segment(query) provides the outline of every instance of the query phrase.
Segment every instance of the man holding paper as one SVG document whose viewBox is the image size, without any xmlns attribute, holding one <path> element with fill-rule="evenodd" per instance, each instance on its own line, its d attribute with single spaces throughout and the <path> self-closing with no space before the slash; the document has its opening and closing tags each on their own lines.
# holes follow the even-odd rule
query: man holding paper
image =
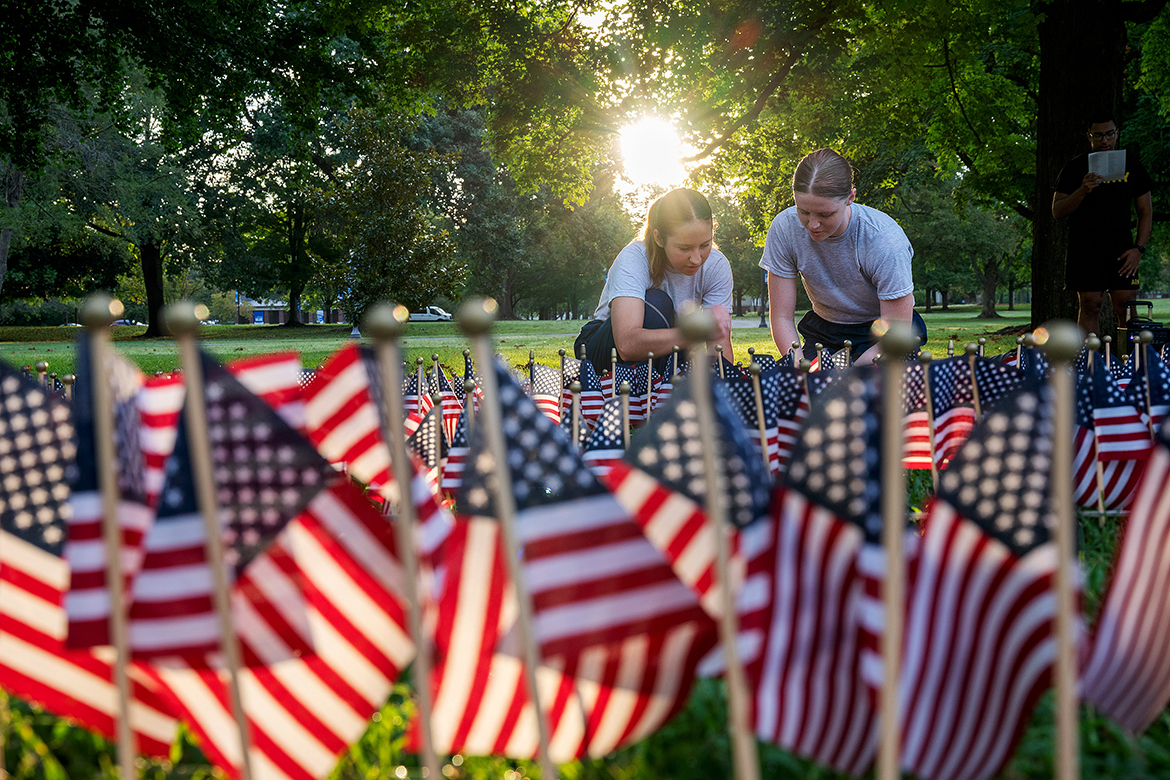
<svg viewBox="0 0 1170 780">
<path fill-rule="evenodd" d="M 1138 265 L 1152 228 L 1151 179 L 1135 155 L 1115 149 L 1119 131 L 1111 115 L 1092 116 L 1086 132 L 1092 151 L 1071 160 L 1061 171 L 1056 184 L 1052 207 L 1053 218 L 1069 218 L 1069 242 L 1066 263 L 1066 289 L 1077 292 L 1079 301 L 1078 324 L 1088 333 L 1100 333 L 1099 313 L 1105 292 L 1109 294 L 1121 328 L 1127 325 L 1126 303 L 1136 298 Z M 1132 232 L 1131 202 L 1137 214 L 1137 241 Z"/>
</svg>

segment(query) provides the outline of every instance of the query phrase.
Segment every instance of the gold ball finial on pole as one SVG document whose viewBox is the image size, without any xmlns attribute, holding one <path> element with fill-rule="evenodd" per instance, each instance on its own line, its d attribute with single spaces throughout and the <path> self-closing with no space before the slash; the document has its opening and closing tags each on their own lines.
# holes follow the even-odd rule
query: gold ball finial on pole
<svg viewBox="0 0 1170 780">
<path fill-rule="evenodd" d="M 362 324 L 363 329 L 376 339 L 396 339 L 404 332 L 409 313 L 405 307 L 386 302 L 381 302 L 370 308 L 365 314 Z"/>
<path fill-rule="evenodd" d="M 115 299 L 104 293 L 96 293 L 87 297 L 79 313 L 79 318 L 82 324 L 88 328 L 108 327 L 124 313 L 124 307 L 120 300 Z"/>
<path fill-rule="evenodd" d="M 461 306 L 457 316 L 460 329 L 467 337 L 474 337 L 488 332 L 492 327 L 496 319 L 498 308 L 497 302 L 491 298 L 474 298 Z"/>
</svg>

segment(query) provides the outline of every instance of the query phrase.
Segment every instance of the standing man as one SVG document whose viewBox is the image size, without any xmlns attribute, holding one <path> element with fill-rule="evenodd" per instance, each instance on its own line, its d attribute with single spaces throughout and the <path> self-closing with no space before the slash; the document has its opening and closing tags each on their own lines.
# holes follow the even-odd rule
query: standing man
<svg viewBox="0 0 1170 780">
<path fill-rule="evenodd" d="M 1105 182 L 1099 174 L 1090 172 L 1087 153 L 1072 159 L 1060 172 L 1053 197 L 1052 212 L 1055 219 L 1069 218 L 1069 238 L 1066 262 L 1066 289 L 1077 292 L 1079 301 L 1078 323 L 1085 332 L 1101 334 L 1099 317 L 1104 295 L 1108 290 L 1120 327 L 1127 327 L 1127 302 L 1135 300 L 1138 283 L 1138 267 L 1152 228 L 1151 179 L 1134 154 L 1126 154 L 1125 176 L 1119 180 Z M 1120 130 L 1110 113 L 1090 116 L 1086 134 L 1092 152 L 1114 151 Z M 1137 213 L 1137 239 L 1135 243 L 1132 230 L 1131 203 Z"/>
</svg>

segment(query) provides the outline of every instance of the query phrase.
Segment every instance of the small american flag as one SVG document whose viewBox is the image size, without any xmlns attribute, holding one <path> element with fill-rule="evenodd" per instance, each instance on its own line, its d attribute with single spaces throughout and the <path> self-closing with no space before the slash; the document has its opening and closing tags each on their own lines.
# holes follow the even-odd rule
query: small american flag
<svg viewBox="0 0 1170 780">
<path fill-rule="evenodd" d="M 670 563 L 677 577 L 695 592 L 708 615 L 722 615 L 721 586 L 716 575 L 715 535 L 720 530 L 708 519 L 704 507 L 710 486 L 706 478 L 698 420 L 698 409 L 691 381 L 684 381 L 677 386 L 669 404 L 659 412 L 632 442 L 622 464 L 616 464 L 605 480 L 621 505 L 632 515 L 646 536 Z M 771 480 L 754 445 L 728 400 L 726 388 L 716 383 L 712 396 L 719 464 L 723 470 L 720 479 L 730 520 L 742 529 L 767 515 Z M 743 575 L 743 557 L 732 553 L 732 588 L 736 588 Z"/>
<path fill-rule="evenodd" d="M 1105 371 L 1095 371 L 1087 377 L 1090 382 L 1094 425 L 1099 460 L 1103 462 L 1122 460 L 1146 460 L 1153 446 L 1148 425 L 1143 419 L 1132 394 L 1120 388 L 1110 373 Z M 1140 386 L 1136 381 L 1131 387 Z M 1144 407 L 1144 397 L 1141 401 Z"/>
<path fill-rule="evenodd" d="M 974 396 L 972 389 L 970 363 L 965 355 L 932 362 L 930 366 L 930 384 L 935 420 L 935 462 L 939 469 L 944 469 L 966 439 L 975 423 Z"/>
<path fill-rule="evenodd" d="M 448 443 L 453 438 L 455 429 L 462 409 L 462 400 L 455 392 L 443 371 L 442 366 L 436 363 L 434 372 L 428 376 L 431 382 L 430 392 L 440 395 L 443 431 Z"/>
<path fill-rule="evenodd" d="M 581 452 L 583 462 L 598 476 L 605 476 L 615 464 L 621 460 L 625 453 L 624 423 L 621 407 L 621 398 L 607 401 L 593 429 L 588 435 Z"/>
<path fill-rule="evenodd" d="M 225 544 L 226 564 L 232 572 L 242 572 L 337 473 L 293 428 L 210 357 L 202 355 L 209 433 Z M 196 501 L 188 450 L 185 418 L 180 420 L 175 454 L 167 461 L 167 474 L 155 522 L 145 536 L 143 565 L 132 586 L 130 638 L 132 651 L 139 656 L 181 655 L 198 657 L 219 647 L 218 624 L 212 606 L 211 573 L 205 558 L 203 524 Z M 297 645 L 295 629 L 286 631 L 293 651 L 306 649 Z M 268 629 L 263 616 L 255 625 Z M 243 634 L 248 622 L 239 625 Z"/>
<path fill-rule="evenodd" d="M 636 634 L 656 632 L 704 617 L 696 598 L 675 576 L 661 554 L 645 539 L 629 515 L 575 453 L 563 431 L 537 409 L 503 367 L 497 366 L 501 412 L 517 515 L 517 531 L 524 550 L 524 571 L 534 603 L 536 636 L 544 657 L 575 655 L 588 646 L 616 643 Z M 482 428 L 477 426 L 457 503 L 461 515 L 495 517 L 495 461 L 486 447 Z"/>
<path fill-rule="evenodd" d="M 1170 673 L 1165 662 L 1166 648 L 1170 643 L 1170 622 L 1164 618 L 1170 609 L 1170 568 L 1167 564 L 1168 549 L 1165 541 L 1170 530 L 1170 503 L 1165 500 L 1170 477 L 1170 441 L 1166 429 L 1158 431 L 1155 445 L 1123 533 L 1119 554 L 1098 620 L 1091 656 L 1082 676 L 1082 688 L 1085 699 L 1133 733 L 1141 733 L 1164 711 L 1170 699 Z"/>
<path fill-rule="evenodd" d="M 1139 411 L 1149 430 L 1159 430 L 1170 408 L 1170 368 L 1162 361 L 1153 346 L 1143 344 L 1142 365 L 1136 376 L 1127 389 L 1132 401 Z"/>
<path fill-rule="evenodd" d="M 801 403 L 804 393 L 804 382 L 802 373 L 797 369 L 774 365 L 759 375 L 762 406 L 763 406 L 769 468 L 771 475 L 778 475 L 786 469 L 796 435 L 807 413 L 807 407 Z M 728 391 L 728 397 L 754 441 L 758 441 L 758 423 L 754 384 L 750 377 L 727 378 L 725 385 Z"/>
<path fill-rule="evenodd" d="M 441 429 L 436 430 L 436 421 L 440 419 L 441 411 L 440 407 L 432 407 L 425 415 L 415 430 L 407 439 L 407 450 L 416 455 L 431 487 L 437 493 L 440 487 L 441 475 L 448 450 Z"/>
<path fill-rule="evenodd" d="M 0 440 L 5 451 L 0 468 L 0 688 L 112 738 L 118 711 L 109 654 L 65 648 L 67 617 L 62 604 L 70 576 L 69 566 L 62 557 L 66 535 L 67 476 L 76 453 L 73 426 L 68 407 L 8 366 L 0 363 Z M 141 753 L 165 756 L 176 735 L 177 723 L 150 689 L 139 684 L 137 666 L 132 669 L 131 723 Z"/>
<path fill-rule="evenodd" d="M 881 543 L 879 374 L 867 366 L 838 372 L 839 378 L 818 397 L 797 440 L 790 465 L 771 506 L 776 524 L 772 600 L 755 695 L 757 735 L 841 772 L 861 774 L 875 756 L 877 735 L 873 688 L 876 667 L 880 665 L 881 591 L 885 563 Z"/>
<path fill-rule="evenodd" d="M 562 397 L 563 384 L 559 370 L 540 364 L 535 364 L 530 367 L 530 379 L 525 389 L 540 410 L 554 422 L 559 422 L 561 417 L 560 408 Z"/>
<path fill-rule="evenodd" d="M 1052 393 L 1033 379 L 1010 398 L 987 413 L 941 477 L 938 494 L 929 509 L 915 574 L 910 584 L 900 696 L 903 706 L 903 768 L 928 780 L 979 780 L 994 776 L 1009 756 L 1038 696 L 1047 688 L 1055 655 L 1053 579 L 1057 561 L 1049 530 L 1054 522 L 1049 504 L 1053 420 Z"/>
<path fill-rule="evenodd" d="M 572 401 L 572 394 L 569 387 L 574 380 L 580 384 L 579 406 L 581 416 L 591 424 L 600 414 L 606 398 L 592 363 L 575 359 L 565 358 L 564 388 L 562 398 L 562 409 L 570 408 Z"/>
<path fill-rule="evenodd" d="M 446 455 L 447 459 L 444 466 L 440 488 L 449 495 L 453 495 L 461 485 L 463 472 L 469 448 L 468 421 L 468 412 L 465 408 L 461 413 Z"/>
<path fill-rule="evenodd" d="M 907 469 L 930 469 L 932 465 L 931 435 L 933 424 L 927 403 L 925 373 L 922 363 L 907 365 L 903 378 L 902 394 L 903 400 L 903 467 Z"/>
<path fill-rule="evenodd" d="M 437 752 L 533 758 L 537 751 L 537 727 L 514 631 L 516 602 L 507 574 L 499 524 L 487 518 L 471 518 L 458 523 L 448 542 L 449 571 L 438 609 L 436 644 L 439 660 L 434 669 L 433 737 Z M 551 760 L 560 764 L 577 758 L 602 756 L 655 732 L 685 704 L 699 658 L 714 645 L 715 633 L 710 621 L 698 620 L 626 638 L 614 644 L 590 646 L 571 656 L 547 658 L 536 671 L 542 708 L 549 722 Z"/>
</svg>

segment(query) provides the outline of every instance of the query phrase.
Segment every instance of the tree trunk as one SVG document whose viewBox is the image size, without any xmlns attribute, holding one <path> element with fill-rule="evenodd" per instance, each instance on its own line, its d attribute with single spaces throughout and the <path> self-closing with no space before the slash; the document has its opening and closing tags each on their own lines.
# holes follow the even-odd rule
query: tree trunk
<svg viewBox="0 0 1170 780">
<path fill-rule="evenodd" d="M 165 297 L 163 277 L 163 255 L 161 243 L 145 243 L 138 247 L 147 300 L 148 318 L 148 326 L 143 338 L 163 337 L 169 334 L 163 322 L 163 309 L 165 305 Z"/>
<path fill-rule="evenodd" d="M 1008 276 L 1007 283 L 1008 288 L 1007 293 L 1007 299 L 1008 311 L 1014 311 L 1015 274 L 1014 273 Z"/>
<path fill-rule="evenodd" d="M 979 317 L 983 319 L 1001 318 L 996 311 L 996 289 L 998 286 L 998 273 L 992 270 L 988 270 L 979 276 L 982 286 L 982 307 Z"/>
<path fill-rule="evenodd" d="M 941 311 L 949 311 L 949 298 L 950 294 L 948 290 L 942 291 Z"/>
<path fill-rule="evenodd" d="M 290 270 L 289 277 L 290 294 L 289 299 L 288 318 L 284 324 L 287 327 L 300 327 L 304 325 L 300 315 L 301 299 L 306 283 L 304 268 L 308 261 L 305 248 L 306 231 L 304 205 L 298 198 L 293 200 L 289 207 L 288 230 Z"/>
<path fill-rule="evenodd" d="M 1032 327 L 1056 318 L 1076 319 L 1076 296 L 1064 290 L 1064 274 L 1068 227 L 1051 216 L 1052 189 L 1061 168 L 1074 156 L 1089 150 L 1085 134 L 1086 114 L 1095 110 L 1117 111 L 1120 106 L 1126 42 L 1126 27 L 1119 15 L 1116 0 L 1054 0 L 1033 5 L 1043 20 L 1038 25 L 1040 55 L 1033 235 L 1032 274 L 1033 286 Z"/>
<path fill-rule="evenodd" d="M 513 306 L 513 290 L 516 279 L 516 274 L 514 269 L 510 268 L 505 272 L 502 294 L 498 301 L 499 309 L 498 320 L 512 320 L 516 319 Z"/>
<path fill-rule="evenodd" d="M 15 209 L 19 204 L 23 191 L 24 177 L 22 171 L 9 162 L 6 166 L 3 182 L 4 190 L 4 206 L 8 209 Z M 0 231 L 0 288 L 1 290 L 6 274 L 13 230 L 8 228 Z"/>
</svg>

